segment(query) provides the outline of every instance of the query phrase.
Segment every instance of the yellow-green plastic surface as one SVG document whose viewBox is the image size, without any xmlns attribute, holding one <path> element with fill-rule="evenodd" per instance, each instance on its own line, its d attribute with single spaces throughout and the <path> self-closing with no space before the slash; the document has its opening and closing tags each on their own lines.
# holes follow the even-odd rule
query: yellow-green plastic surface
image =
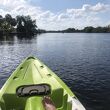
<svg viewBox="0 0 110 110">
<path fill-rule="evenodd" d="M 46 83 L 50 85 L 51 87 L 51 92 L 50 96 L 54 103 L 57 109 L 58 110 L 71 110 L 72 106 L 70 102 L 69 104 L 68 101 L 67 102 L 69 96 L 74 97 L 74 95 L 72 92 L 59 77 L 55 74 L 45 65 L 38 59 L 33 57 L 29 57 L 24 60 L 12 74 L 1 89 L 0 92 L 0 108 L 3 110 L 45 110 L 43 106 L 42 101 L 43 97 L 41 96 L 23 97 L 18 97 L 16 94 L 16 88 L 19 86 L 24 85 L 37 84 Z"/>
</svg>

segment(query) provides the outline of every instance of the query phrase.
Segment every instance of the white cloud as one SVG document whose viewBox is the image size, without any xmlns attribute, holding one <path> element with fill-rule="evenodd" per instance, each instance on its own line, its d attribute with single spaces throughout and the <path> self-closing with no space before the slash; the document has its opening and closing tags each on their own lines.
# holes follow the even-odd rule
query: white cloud
<svg viewBox="0 0 110 110">
<path fill-rule="evenodd" d="M 91 10 L 95 12 L 101 12 L 106 11 L 110 9 L 110 5 L 106 5 L 101 3 L 99 3 L 94 6 L 90 7 Z"/>
<path fill-rule="evenodd" d="M 103 24 L 103 20 L 102 19 L 99 15 L 100 14 L 105 13 L 109 10 L 110 12 L 110 5 L 101 3 L 97 3 L 96 5 L 85 4 L 81 7 L 83 8 L 75 9 L 76 8 L 68 9 L 64 10 L 64 12 L 53 13 L 52 11 L 48 10 L 44 10 L 40 7 L 36 6 L 33 6 L 30 1 L 31 0 L 0 0 L 0 14 L 4 16 L 4 15 L 8 13 L 15 17 L 17 15 L 30 15 L 32 18 L 37 20 L 37 24 L 39 28 L 48 29 L 64 29 L 70 27 L 81 28 L 88 25 L 92 25 L 94 26 L 101 25 Z"/>
<path fill-rule="evenodd" d="M 85 4 L 81 7 L 83 8 L 77 9 L 67 9 L 67 13 L 72 14 L 77 17 L 77 16 L 81 16 L 80 17 L 84 15 L 84 14 L 88 14 L 91 13 L 89 14 L 94 13 L 98 12 L 96 13 L 104 12 L 110 9 L 110 5 L 103 4 L 101 3 L 97 3 L 97 4 L 93 6 L 88 4 Z"/>
</svg>

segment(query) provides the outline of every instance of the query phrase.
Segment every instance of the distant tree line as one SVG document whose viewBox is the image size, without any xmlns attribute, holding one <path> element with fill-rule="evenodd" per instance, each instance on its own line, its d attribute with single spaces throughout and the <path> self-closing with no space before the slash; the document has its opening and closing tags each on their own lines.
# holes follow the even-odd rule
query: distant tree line
<svg viewBox="0 0 110 110">
<path fill-rule="evenodd" d="M 94 27 L 90 26 L 86 27 L 83 29 L 68 28 L 68 29 L 56 31 L 55 30 L 51 31 L 47 31 L 42 29 L 38 29 L 37 25 L 36 24 L 36 20 L 32 20 L 30 16 L 29 15 L 27 16 L 19 15 L 15 17 L 13 17 L 9 14 L 6 14 L 5 17 L 4 17 L 0 15 L 0 35 L 9 34 L 20 34 L 33 35 L 35 34 L 48 32 L 51 33 L 73 33 L 77 32 L 82 33 L 80 32 L 89 33 L 109 33 L 110 31 L 110 25 L 103 27 Z"/>
<path fill-rule="evenodd" d="M 78 30 L 80 29 L 70 28 L 60 31 L 58 32 L 71 33 L 79 32 L 90 33 L 110 33 L 110 25 L 109 25 L 105 27 L 99 27 L 101 26 L 97 27 L 93 27 L 91 26 L 85 27 L 84 29 Z"/>
<path fill-rule="evenodd" d="M 33 35 L 38 33 L 45 32 L 45 30 L 38 29 L 36 24 L 36 20 L 32 20 L 30 16 L 29 15 L 27 16 L 22 16 L 24 15 L 21 16 L 19 15 L 14 18 L 9 14 L 6 14 L 5 17 L 4 17 L 0 15 L 0 34 L 10 34 L 8 33 L 14 34 L 12 33 L 18 34 L 22 33 L 23 34 Z"/>
</svg>

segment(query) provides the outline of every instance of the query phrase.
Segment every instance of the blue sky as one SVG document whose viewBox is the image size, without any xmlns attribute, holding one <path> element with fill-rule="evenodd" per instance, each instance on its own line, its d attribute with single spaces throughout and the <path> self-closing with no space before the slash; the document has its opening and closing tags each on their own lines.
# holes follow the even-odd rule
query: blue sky
<svg viewBox="0 0 110 110">
<path fill-rule="evenodd" d="M 108 0 L 31 0 L 31 2 L 29 2 L 36 6 L 40 6 L 47 10 L 50 10 L 54 12 L 61 11 L 62 9 L 62 11 L 68 8 L 78 8 L 82 7 L 83 4 L 89 4 L 94 5 L 100 2 L 101 3 L 106 3 L 106 4 L 110 3 L 110 1 Z"/>
<path fill-rule="evenodd" d="M 0 14 L 3 16 L 8 13 L 12 15 L 12 16 L 21 15 L 29 15 L 34 19 L 36 19 L 37 24 L 39 28 L 50 30 L 56 30 L 65 29 L 69 27 L 79 28 L 80 29 L 85 27 L 86 26 L 105 26 L 109 24 L 110 24 L 110 0 L 0 0 Z"/>
</svg>

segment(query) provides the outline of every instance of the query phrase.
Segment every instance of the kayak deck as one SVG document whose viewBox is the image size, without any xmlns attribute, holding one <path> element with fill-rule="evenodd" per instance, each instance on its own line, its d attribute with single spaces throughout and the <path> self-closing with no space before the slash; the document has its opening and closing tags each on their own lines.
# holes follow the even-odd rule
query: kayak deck
<svg viewBox="0 0 110 110">
<path fill-rule="evenodd" d="M 33 57 L 28 57 L 30 58 L 25 59 L 18 67 L 9 78 L 6 82 L 4 86 L 1 88 L 0 93 L 0 106 L 2 110 L 45 110 L 42 103 L 43 97 L 39 96 L 25 97 L 18 97 L 16 93 L 16 90 L 19 86 L 26 85 L 42 84 L 43 83 L 49 84 L 51 87 L 51 94 L 49 95 L 54 103 L 57 109 L 58 110 L 73 110 L 72 108 L 72 104 L 73 104 L 71 100 L 69 100 L 70 98 L 75 97 L 76 100 L 76 98 L 75 96 L 71 91 L 58 76 L 54 74 L 51 70 L 38 59 Z"/>
</svg>

